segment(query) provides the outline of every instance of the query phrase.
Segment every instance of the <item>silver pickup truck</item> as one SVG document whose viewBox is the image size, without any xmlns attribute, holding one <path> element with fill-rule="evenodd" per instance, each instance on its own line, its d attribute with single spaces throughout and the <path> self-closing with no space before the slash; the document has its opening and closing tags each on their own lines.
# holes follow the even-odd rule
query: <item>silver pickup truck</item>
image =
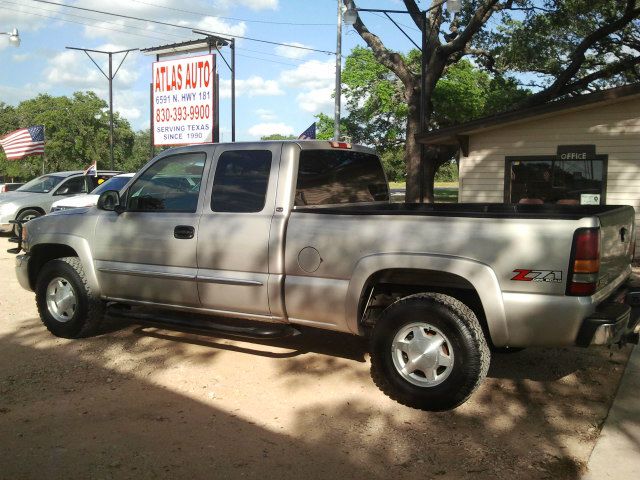
<svg viewBox="0 0 640 480">
<path fill-rule="evenodd" d="M 167 150 L 148 163 L 121 192 L 103 191 L 96 207 L 60 211 L 31 221 L 22 229 L 16 253 L 17 277 L 24 288 L 34 291 L 42 322 L 53 334 L 73 339 L 95 333 L 107 308 L 125 312 L 131 305 L 141 320 L 257 338 L 298 334 L 302 325 L 369 337 L 373 380 L 390 397 L 406 405 L 427 410 L 451 409 L 466 401 L 487 374 L 491 349 L 539 346 L 606 345 L 638 339 L 636 321 L 631 319 L 631 303 L 638 303 L 638 295 L 624 287 L 631 271 L 635 234 L 634 209 L 627 206 L 563 206 L 479 204 L 390 204 L 388 186 L 380 161 L 371 149 L 337 142 L 315 141 L 283 141 L 192 146 Z M 139 314 L 141 305 L 162 313 Z"/>
</svg>

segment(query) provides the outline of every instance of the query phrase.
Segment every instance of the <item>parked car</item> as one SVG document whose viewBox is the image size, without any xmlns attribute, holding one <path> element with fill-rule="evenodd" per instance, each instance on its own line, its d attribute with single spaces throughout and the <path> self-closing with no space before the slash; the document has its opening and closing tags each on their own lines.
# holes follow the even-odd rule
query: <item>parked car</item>
<svg viewBox="0 0 640 480">
<path fill-rule="evenodd" d="M 90 193 L 76 195 L 69 197 L 65 197 L 58 200 L 53 203 L 50 210 L 52 212 L 82 207 L 90 207 L 95 206 L 101 193 L 108 190 L 122 190 L 122 188 L 126 186 L 129 181 L 135 174 L 133 173 L 125 173 L 123 174 L 119 174 L 112 177 L 101 184 Z"/>
<path fill-rule="evenodd" d="M 299 333 L 300 325 L 371 337 L 371 375 L 382 391 L 404 405 L 427 410 L 451 409 L 463 403 L 483 381 L 490 363 L 490 347 L 583 346 L 638 342 L 637 325 L 628 303 L 640 303 L 639 293 L 624 286 L 630 275 L 635 239 L 634 208 L 627 206 L 595 205 L 412 204 L 390 203 L 388 186 L 380 160 L 371 149 L 338 142 L 314 141 L 283 141 L 189 146 L 165 150 L 134 177 L 123 192 L 103 191 L 95 208 L 56 212 L 28 223 L 21 232 L 23 254 L 16 257 L 16 273 L 21 286 L 34 292 L 42 323 L 55 335 L 74 339 L 95 333 L 108 306 L 142 322 L 265 339 Z M 132 306 L 150 306 L 156 309 L 151 315 L 126 309 Z M 217 315 L 254 322 L 222 323 Z"/>
<path fill-rule="evenodd" d="M 110 171 L 98 171 L 97 176 L 86 176 L 83 171 L 67 171 L 43 175 L 32 180 L 14 191 L 3 194 L 0 198 L 0 232 L 9 232 L 16 227 L 8 222 L 15 220 L 25 222 L 49 212 L 54 201 L 64 196 L 70 196 L 93 191 L 98 185 L 101 180 L 105 180 L 122 172 Z"/>
<path fill-rule="evenodd" d="M 18 188 L 24 185 L 24 183 L 0 183 L 0 194 L 16 190 Z"/>
</svg>

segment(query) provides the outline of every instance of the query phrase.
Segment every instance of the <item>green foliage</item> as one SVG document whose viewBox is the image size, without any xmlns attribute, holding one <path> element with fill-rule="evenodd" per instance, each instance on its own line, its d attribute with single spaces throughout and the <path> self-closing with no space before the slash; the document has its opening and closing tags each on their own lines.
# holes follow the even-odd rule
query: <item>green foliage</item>
<svg viewBox="0 0 640 480">
<path fill-rule="evenodd" d="M 441 165 L 436 172 L 435 177 L 435 182 L 454 182 L 458 181 L 459 175 L 458 167 L 457 163 L 453 159 Z"/>
<path fill-rule="evenodd" d="M 34 125 L 45 125 L 45 150 L 46 154 L 45 171 L 50 172 L 85 168 L 96 160 L 100 169 L 110 168 L 109 143 L 109 128 L 107 104 L 92 92 L 75 92 L 72 97 L 54 97 L 44 94 L 22 102 L 16 108 L 0 105 L 0 136 L 13 130 Z M 124 170 L 131 163 L 135 136 L 128 121 L 114 113 L 114 152 L 115 168 Z M 0 172 L 4 172 L 8 175 L 26 179 L 41 173 L 43 160 L 40 155 L 16 161 L 7 161 L 5 154 L 0 152 Z"/>
<path fill-rule="evenodd" d="M 344 121 L 345 129 L 355 142 L 373 145 L 383 150 L 397 146 L 403 142 L 408 107 L 404 96 L 402 84 L 391 72 L 375 60 L 374 56 L 370 49 L 356 46 L 347 57 L 342 74 L 343 92 L 347 100 L 348 117 Z"/>
<path fill-rule="evenodd" d="M 261 137 L 261 140 L 265 141 L 270 140 L 288 140 L 295 139 L 298 137 L 291 135 L 284 135 L 276 133 L 268 135 L 266 135 Z"/>
<path fill-rule="evenodd" d="M 474 44 L 490 53 L 494 60 L 494 69 L 505 71 L 536 74 L 539 86 L 545 87 L 561 74 L 568 64 L 568 60 L 582 40 L 591 35 L 604 25 L 611 24 L 621 17 L 626 2 L 618 0 L 565 0 L 560 2 L 553 0 L 518 0 L 520 11 L 505 10 L 495 17 L 499 28 L 487 29 L 475 37 Z M 585 53 L 583 62 L 574 78 L 578 79 L 620 60 L 630 60 L 636 55 L 637 43 L 640 33 L 640 23 L 637 19 L 596 41 Z M 600 88 L 637 81 L 637 69 L 632 66 L 618 73 L 604 77 L 592 85 Z"/>
<path fill-rule="evenodd" d="M 319 113 L 321 114 L 315 115 L 316 121 L 316 138 L 319 140 L 329 140 L 333 139 L 334 133 L 334 119 L 323 113 Z M 344 125 L 341 125 L 341 132 L 345 131 Z"/>
<path fill-rule="evenodd" d="M 404 94 L 404 87 L 392 73 L 377 62 L 371 50 L 356 46 L 347 58 L 343 75 L 344 88 L 349 114 L 343 122 L 348 134 L 357 142 L 375 146 L 381 152 L 391 149 L 396 151 L 403 146 L 408 110 Z M 434 111 L 429 129 L 438 128 L 463 122 L 502 111 L 509 108 L 530 94 L 528 90 L 520 89 L 514 79 L 498 76 L 493 76 L 477 67 L 467 60 L 461 60 L 448 68 L 436 87 L 432 97 Z M 412 70 L 419 71 L 420 53 L 414 49 L 404 58 Z"/>
<path fill-rule="evenodd" d="M 404 158 L 404 151 L 402 147 L 395 147 L 380 152 L 380 157 L 387 177 L 390 182 L 400 182 L 405 181 L 406 169 Z"/>
</svg>

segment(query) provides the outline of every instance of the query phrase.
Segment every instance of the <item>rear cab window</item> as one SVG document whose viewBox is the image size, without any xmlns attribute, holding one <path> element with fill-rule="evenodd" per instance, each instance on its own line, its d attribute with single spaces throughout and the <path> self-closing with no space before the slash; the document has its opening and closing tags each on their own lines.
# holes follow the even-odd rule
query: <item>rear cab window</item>
<svg viewBox="0 0 640 480">
<path fill-rule="evenodd" d="M 272 153 L 267 150 L 244 150 L 234 151 L 230 150 L 221 154 L 218 160 L 215 172 L 211 202 L 211 210 L 217 212 L 255 213 L 262 211 L 265 205 L 272 159 Z"/>
<path fill-rule="evenodd" d="M 300 154 L 295 200 L 295 206 L 310 206 L 344 204 L 384 202 L 389 202 L 389 193 L 387 181 L 379 159 L 376 155 L 349 150 L 303 150 Z"/>
</svg>

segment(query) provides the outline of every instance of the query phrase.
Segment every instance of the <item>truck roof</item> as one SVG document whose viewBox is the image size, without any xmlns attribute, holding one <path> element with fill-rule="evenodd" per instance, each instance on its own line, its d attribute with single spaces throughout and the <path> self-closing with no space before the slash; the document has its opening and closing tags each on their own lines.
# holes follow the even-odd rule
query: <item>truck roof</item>
<svg viewBox="0 0 640 480">
<path fill-rule="evenodd" d="M 50 175 L 62 177 L 68 177 L 79 174 L 83 174 L 85 170 L 74 170 L 76 171 L 71 171 L 51 172 L 44 174 L 46 175 Z M 110 170 L 109 170 L 97 170 L 97 174 L 113 174 L 115 175 L 123 172 L 118 171 Z"/>
<path fill-rule="evenodd" d="M 299 146 L 301 150 L 335 149 L 338 150 L 349 150 L 372 154 L 376 154 L 374 149 L 366 146 L 344 142 L 336 142 L 328 140 L 300 140 L 295 139 L 291 140 L 269 140 L 233 142 L 225 142 L 210 144 L 205 144 L 213 146 L 217 145 L 224 146 L 234 146 L 253 147 L 258 148 L 262 145 L 267 144 L 294 144 Z M 172 151 L 180 149 L 185 149 L 191 151 L 195 148 L 202 147 L 203 144 L 193 144 L 184 146 L 174 147 L 167 149 Z M 337 144 L 335 147 L 331 144 Z"/>
</svg>

